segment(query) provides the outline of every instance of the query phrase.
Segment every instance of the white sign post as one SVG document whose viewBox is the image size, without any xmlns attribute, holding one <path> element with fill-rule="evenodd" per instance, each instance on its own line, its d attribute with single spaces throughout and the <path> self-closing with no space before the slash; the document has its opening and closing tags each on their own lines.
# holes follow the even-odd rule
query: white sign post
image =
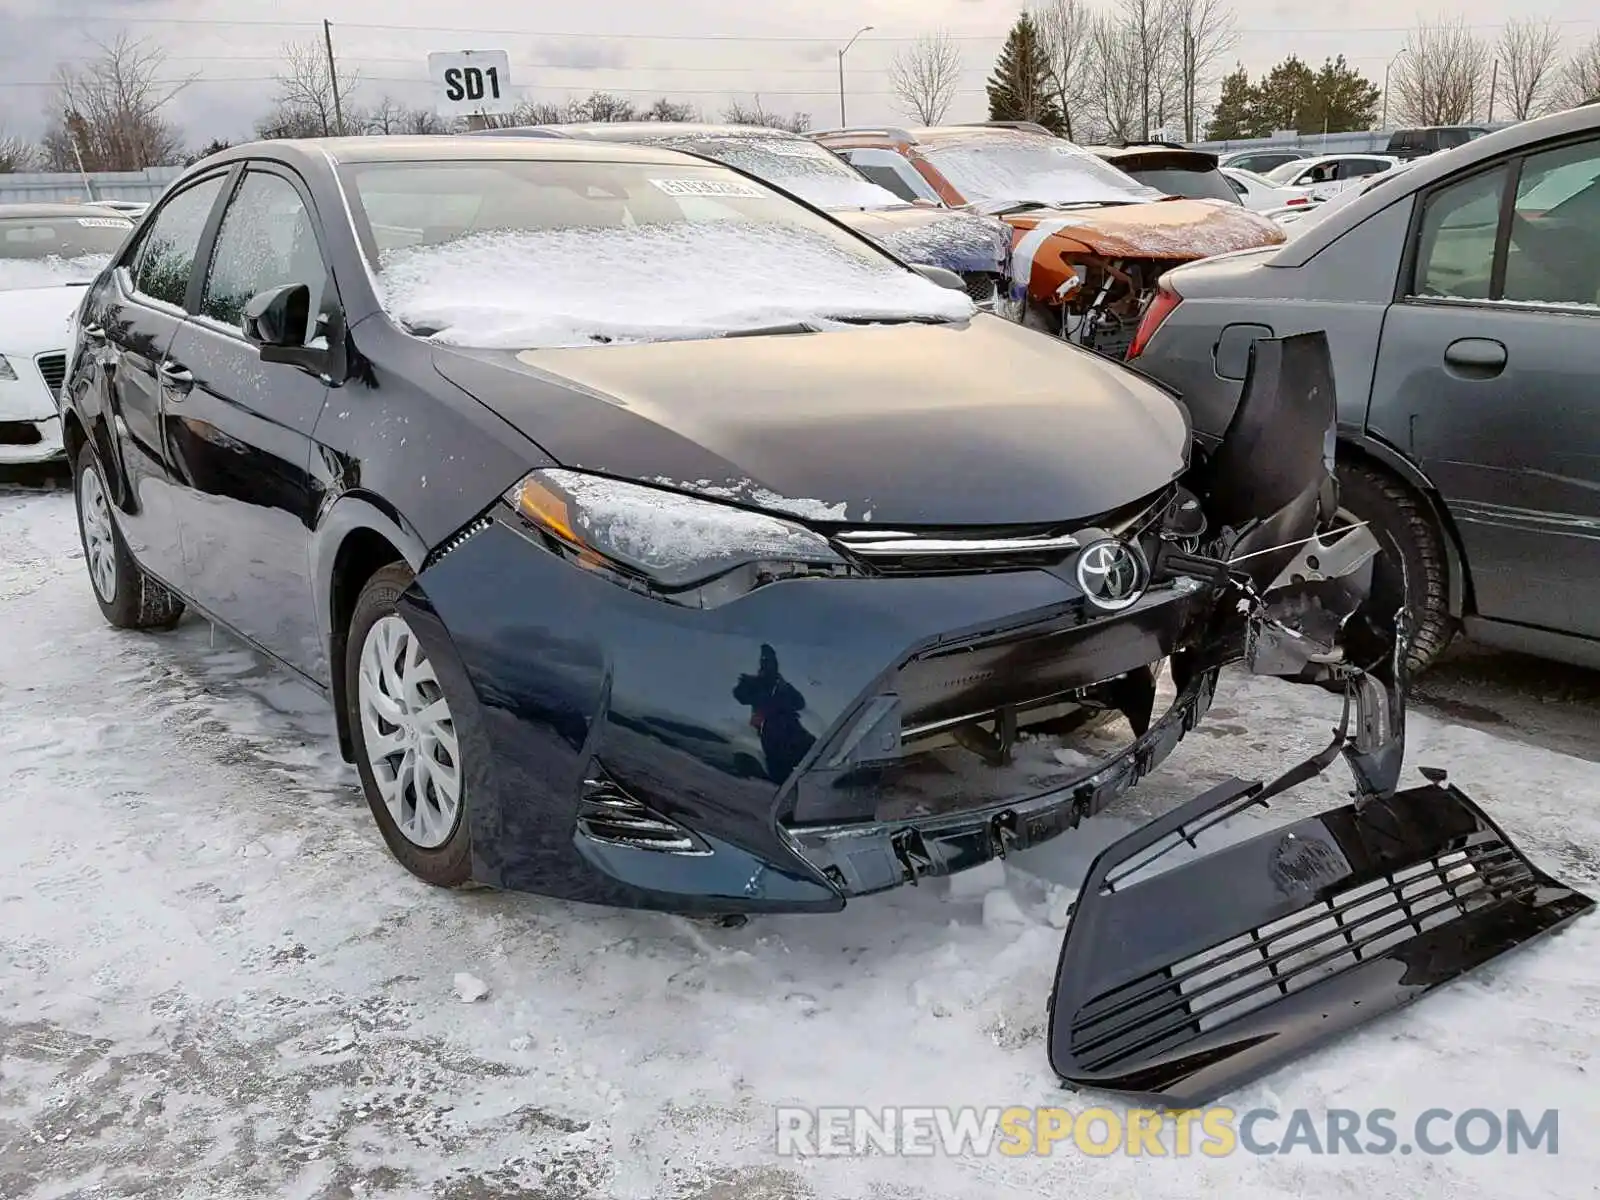
<svg viewBox="0 0 1600 1200">
<path fill-rule="evenodd" d="M 511 93 L 508 54 L 502 50 L 464 50 L 430 53 L 428 57 L 429 74 L 435 85 L 437 110 L 442 116 L 454 118 L 509 113 L 515 109 L 516 102 Z"/>
</svg>

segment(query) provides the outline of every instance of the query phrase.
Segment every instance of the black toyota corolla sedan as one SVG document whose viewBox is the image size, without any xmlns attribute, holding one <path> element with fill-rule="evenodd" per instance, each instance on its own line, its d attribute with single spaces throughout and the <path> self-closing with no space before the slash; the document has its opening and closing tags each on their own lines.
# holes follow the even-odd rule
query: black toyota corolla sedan
<svg viewBox="0 0 1600 1200">
<path fill-rule="evenodd" d="M 384 839 L 404 866 L 435 884 L 481 883 L 599 902 L 690 911 L 838 909 L 848 897 L 963 868 L 1070 829 L 1157 764 L 1208 706 L 1237 597 L 1210 568 L 1235 560 L 1268 585 L 1328 507 L 1322 429 L 1279 376 L 1261 376 L 1273 434 L 1253 442 L 1249 484 L 1196 457 L 1182 406 L 1130 370 L 976 309 L 952 275 L 910 269 L 859 234 L 730 167 L 662 149 L 561 140 L 362 138 L 246 145 L 199 162 L 173 185 L 85 296 L 62 404 L 89 576 L 103 614 L 120 628 L 165 628 L 193 608 L 326 690 Z M 1301 378 L 1326 381 L 1324 356 L 1305 358 Z M 1217 559 L 1218 532 L 1253 534 Z"/>
</svg>

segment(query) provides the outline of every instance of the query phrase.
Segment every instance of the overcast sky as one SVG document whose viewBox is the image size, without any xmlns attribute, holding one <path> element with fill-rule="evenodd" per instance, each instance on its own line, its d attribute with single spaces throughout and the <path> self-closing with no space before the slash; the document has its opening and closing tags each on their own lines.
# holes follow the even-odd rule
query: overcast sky
<svg viewBox="0 0 1600 1200">
<path fill-rule="evenodd" d="M 741 0 L 594 0 L 562 5 L 486 0 L 468 4 L 423 0 L 278 0 L 270 5 L 232 0 L 0 0 L 0 124 L 14 133 L 35 134 L 42 128 L 53 67 L 92 54 L 90 39 L 125 31 L 161 44 L 168 53 L 167 76 L 201 76 L 174 101 L 173 116 L 191 143 L 244 137 L 273 94 L 272 73 L 284 42 L 320 39 L 322 18 L 332 19 L 335 49 L 343 67 L 362 73 L 355 100 L 370 103 L 387 94 L 410 105 L 433 103 L 425 65 L 428 51 L 474 48 L 503 49 L 509 53 L 514 88 L 529 98 L 558 100 L 600 89 L 626 93 L 644 103 L 660 93 L 693 102 L 714 118 L 732 96 L 748 101 L 757 92 L 768 109 L 809 112 L 817 126 L 838 123 L 837 49 L 863 24 L 877 27 L 858 41 L 846 59 L 847 116 L 851 122 L 905 121 L 888 90 L 886 69 L 896 50 L 918 35 L 942 27 L 961 40 L 964 73 L 951 120 L 985 117 L 983 82 L 1019 6 L 1016 0 L 778 0 L 758 7 Z M 1340 52 L 1377 82 L 1419 11 L 1380 0 L 1314 4 L 1299 0 L 1233 0 L 1238 39 L 1234 55 L 1255 73 L 1292 52 L 1313 63 Z M 1597 0 L 1460 0 L 1450 7 L 1491 38 L 1509 15 L 1547 16 L 1557 21 L 1571 45 L 1586 40 L 1600 28 Z"/>
</svg>

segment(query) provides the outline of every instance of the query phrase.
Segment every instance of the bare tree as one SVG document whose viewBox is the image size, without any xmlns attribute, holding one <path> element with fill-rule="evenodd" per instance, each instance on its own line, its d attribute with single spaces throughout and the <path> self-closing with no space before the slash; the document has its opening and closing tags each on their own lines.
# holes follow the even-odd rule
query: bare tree
<svg viewBox="0 0 1600 1200">
<path fill-rule="evenodd" d="M 918 38 L 895 55 L 889 66 L 889 83 L 900 108 L 925 126 L 941 124 L 954 99 L 961 70 L 960 51 L 948 32 L 941 31 Z"/>
<path fill-rule="evenodd" d="M 1550 93 L 1557 81 L 1561 44 L 1560 28 L 1550 19 L 1539 20 L 1514 18 L 1506 22 L 1494 52 L 1513 117 L 1523 121 L 1545 111 Z"/>
<path fill-rule="evenodd" d="M 174 81 L 161 78 L 166 61 L 163 50 L 121 34 L 111 43 L 93 42 L 98 54 L 80 66 L 59 66 L 51 106 L 52 122 L 45 136 L 43 148 L 46 167 L 59 171 L 87 171 L 130 170 L 181 162 L 183 149 L 180 133 L 162 114 L 167 105 L 195 76 Z"/>
<path fill-rule="evenodd" d="M 1174 57 L 1173 68 L 1165 74 L 1175 75 L 1180 90 L 1179 105 L 1186 142 L 1197 138 L 1202 95 L 1208 95 L 1219 79 L 1219 68 L 1238 42 L 1232 12 L 1224 0 L 1169 0 L 1168 7 L 1173 23 L 1171 52 Z"/>
<path fill-rule="evenodd" d="M 1562 110 L 1578 107 L 1600 99 L 1600 34 L 1596 34 L 1589 42 L 1577 50 L 1563 66 L 1556 91 L 1554 107 Z"/>
<path fill-rule="evenodd" d="M 1147 139 L 1154 128 L 1165 123 L 1168 107 L 1176 98 L 1177 87 L 1170 71 L 1175 57 L 1175 0 L 1117 0 L 1115 10 L 1107 16 L 1118 40 L 1123 43 L 1120 68 L 1134 72 L 1132 82 L 1138 102 L 1135 138 Z"/>
<path fill-rule="evenodd" d="M 0 174 L 32 171 L 40 166 L 42 157 L 40 148 L 23 137 L 6 134 L 0 125 Z"/>
<path fill-rule="evenodd" d="M 1091 26 L 1093 85 L 1088 91 L 1093 135 L 1080 134 L 1079 140 L 1128 141 L 1143 136 L 1140 126 L 1144 94 L 1140 80 L 1141 51 L 1137 40 L 1125 23 L 1113 14 L 1099 14 Z"/>
<path fill-rule="evenodd" d="M 1490 48 L 1459 16 L 1421 23 L 1407 35 L 1404 55 L 1399 58 L 1392 74 L 1396 116 L 1400 123 L 1420 126 L 1460 124 L 1475 118 L 1486 95 L 1492 56 Z"/>
<path fill-rule="evenodd" d="M 572 123 L 593 122 L 623 122 L 637 120 L 640 115 L 633 103 L 625 97 L 606 92 L 594 91 L 585 100 L 569 102 L 567 120 Z"/>
<path fill-rule="evenodd" d="M 767 111 L 762 106 L 759 94 L 755 94 L 752 105 L 747 106 L 737 99 L 731 100 L 723 114 L 724 120 L 732 124 L 755 125 L 788 130 L 797 133 L 803 133 L 810 129 L 811 118 L 809 113 L 798 112 L 785 115 Z"/>
<path fill-rule="evenodd" d="M 327 137 L 360 128 L 359 123 L 349 119 L 342 130 L 339 121 L 341 103 L 346 109 L 346 116 L 353 118 L 358 114 L 348 105 L 359 81 L 358 73 L 331 69 L 323 46 L 312 43 L 287 43 L 282 50 L 282 67 L 274 75 L 278 88 L 273 110 L 256 125 L 258 135 L 265 138 L 302 137 Z"/>
<path fill-rule="evenodd" d="M 1044 0 L 1034 10 L 1034 20 L 1039 29 L 1042 49 L 1049 61 L 1051 82 L 1057 105 L 1062 114 L 1065 137 L 1072 140 L 1086 131 L 1082 128 L 1075 129 L 1074 113 L 1085 108 L 1091 96 L 1096 65 L 1095 14 L 1085 0 Z"/>
<path fill-rule="evenodd" d="M 640 114 L 642 119 L 661 122 L 680 122 L 695 121 L 699 119 L 699 114 L 692 104 L 673 101 L 664 96 L 654 101 L 650 107 Z"/>
</svg>

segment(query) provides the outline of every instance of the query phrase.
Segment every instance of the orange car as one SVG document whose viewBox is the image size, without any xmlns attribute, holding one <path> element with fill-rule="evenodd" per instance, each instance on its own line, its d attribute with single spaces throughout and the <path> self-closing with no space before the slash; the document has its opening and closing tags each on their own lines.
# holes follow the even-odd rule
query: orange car
<svg viewBox="0 0 1600 1200">
<path fill-rule="evenodd" d="M 1178 264 L 1222 253 L 1283 243 L 1287 236 L 1278 224 L 1233 202 L 1166 197 L 1084 149 L 1026 122 L 913 129 L 869 128 L 823 131 L 809 136 L 844 157 L 874 181 L 909 200 L 922 199 L 1003 217 L 1013 228 L 1013 287 L 1026 292 L 1025 322 L 1116 358 L 1127 356 L 1145 303 L 1163 272 Z"/>
</svg>

